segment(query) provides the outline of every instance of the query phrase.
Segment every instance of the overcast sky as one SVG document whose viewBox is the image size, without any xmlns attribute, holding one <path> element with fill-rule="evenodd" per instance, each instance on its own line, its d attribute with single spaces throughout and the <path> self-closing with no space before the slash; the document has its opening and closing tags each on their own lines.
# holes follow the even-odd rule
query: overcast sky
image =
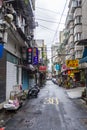
<svg viewBox="0 0 87 130">
<path fill-rule="evenodd" d="M 53 43 L 54 42 L 58 41 L 58 37 L 59 31 L 63 29 L 64 27 L 64 25 L 65 21 L 68 8 L 68 6 L 69 0 L 43 0 L 36 0 L 36 7 L 35 14 L 35 18 L 38 23 L 38 27 L 36 27 L 35 34 L 35 39 L 43 39 L 48 48 L 48 52 L 49 51 L 51 46 Z M 66 9 L 65 7 L 65 11 L 64 8 L 66 4 Z M 61 18 L 61 23 L 60 24 L 60 20 Z M 66 1 L 67 1 L 67 6 L 66 3 Z M 62 20 L 61 17 L 61 15 L 62 16 Z M 50 57 L 50 52 L 49 55 Z"/>
</svg>

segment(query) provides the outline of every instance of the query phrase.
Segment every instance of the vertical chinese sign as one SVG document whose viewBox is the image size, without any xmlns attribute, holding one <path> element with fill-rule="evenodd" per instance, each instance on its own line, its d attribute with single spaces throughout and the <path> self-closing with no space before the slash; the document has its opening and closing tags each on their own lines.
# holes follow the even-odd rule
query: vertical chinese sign
<svg viewBox="0 0 87 130">
<path fill-rule="evenodd" d="M 3 44 L 0 44 L 0 60 L 3 56 L 4 47 Z"/>
<path fill-rule="evenodd" d="M 32 48 L 28 48 L 27 51 L 27 62 L 28 64 L 32 64 L 32 55 L 33 49 Z"/>
<path fill-rule="evenodd" d="M 33 50 L 33 64 L 36 65 L 38 64 L 38 48 L 34 47 Z"/>
</svg>

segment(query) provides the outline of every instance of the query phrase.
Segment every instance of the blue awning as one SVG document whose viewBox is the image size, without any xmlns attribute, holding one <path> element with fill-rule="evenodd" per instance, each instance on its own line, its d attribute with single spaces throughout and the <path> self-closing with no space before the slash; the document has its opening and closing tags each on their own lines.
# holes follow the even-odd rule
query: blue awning
<svg viewBox="0 0 87 130">
<path fill-rule="evenodd" d="M 86 57 L 87 55 L 87 47 L 85 47 L 84 50 L 82 58 Z"/>
<path fill-rule="evenodd" d="M 86 62 L 87 62 L 87 47 L 86 46 L 83 53 L 82 60 L 81 58 L 79 62 L 80 64 Z"/>
<path fill-rule="evenodd" d="M 82 63 L 87 62 L 87 56 L 85 57 L 81 59 L 80 59 L 79 63 L 81 64 Z"/>
</svg>

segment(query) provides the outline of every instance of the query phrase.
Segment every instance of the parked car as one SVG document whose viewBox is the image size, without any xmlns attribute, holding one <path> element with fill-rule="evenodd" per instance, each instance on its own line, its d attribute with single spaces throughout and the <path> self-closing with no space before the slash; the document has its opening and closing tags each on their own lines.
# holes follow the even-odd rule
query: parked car
<svg viewBox="0 0 87 130">
<path fill-rule="evenodd" d="M 52 82 L 56 84 L 57 84 L 57 82 L 56 78 L 52 78 Z"/>
<path fill-rule="evenodd" d="M 51 80 L 51 77 L 47 77 L 46 80 Z"/>
</svg>

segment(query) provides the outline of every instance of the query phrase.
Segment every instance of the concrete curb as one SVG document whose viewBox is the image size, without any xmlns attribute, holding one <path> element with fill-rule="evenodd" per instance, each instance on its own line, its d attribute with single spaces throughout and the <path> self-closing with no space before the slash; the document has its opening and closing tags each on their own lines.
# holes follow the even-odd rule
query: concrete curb
<svg viewBox="0 0 87 130">
<path fill-rule="evenodd" d="M 66 91 L 66 92 L 69 98 L 73 99 L 76 98 L 81 98 L 82 92 L 83 91 L 85 87 L 77 87 L 79 88 L 75 88 L 67 90 Z"/>
</svg>

